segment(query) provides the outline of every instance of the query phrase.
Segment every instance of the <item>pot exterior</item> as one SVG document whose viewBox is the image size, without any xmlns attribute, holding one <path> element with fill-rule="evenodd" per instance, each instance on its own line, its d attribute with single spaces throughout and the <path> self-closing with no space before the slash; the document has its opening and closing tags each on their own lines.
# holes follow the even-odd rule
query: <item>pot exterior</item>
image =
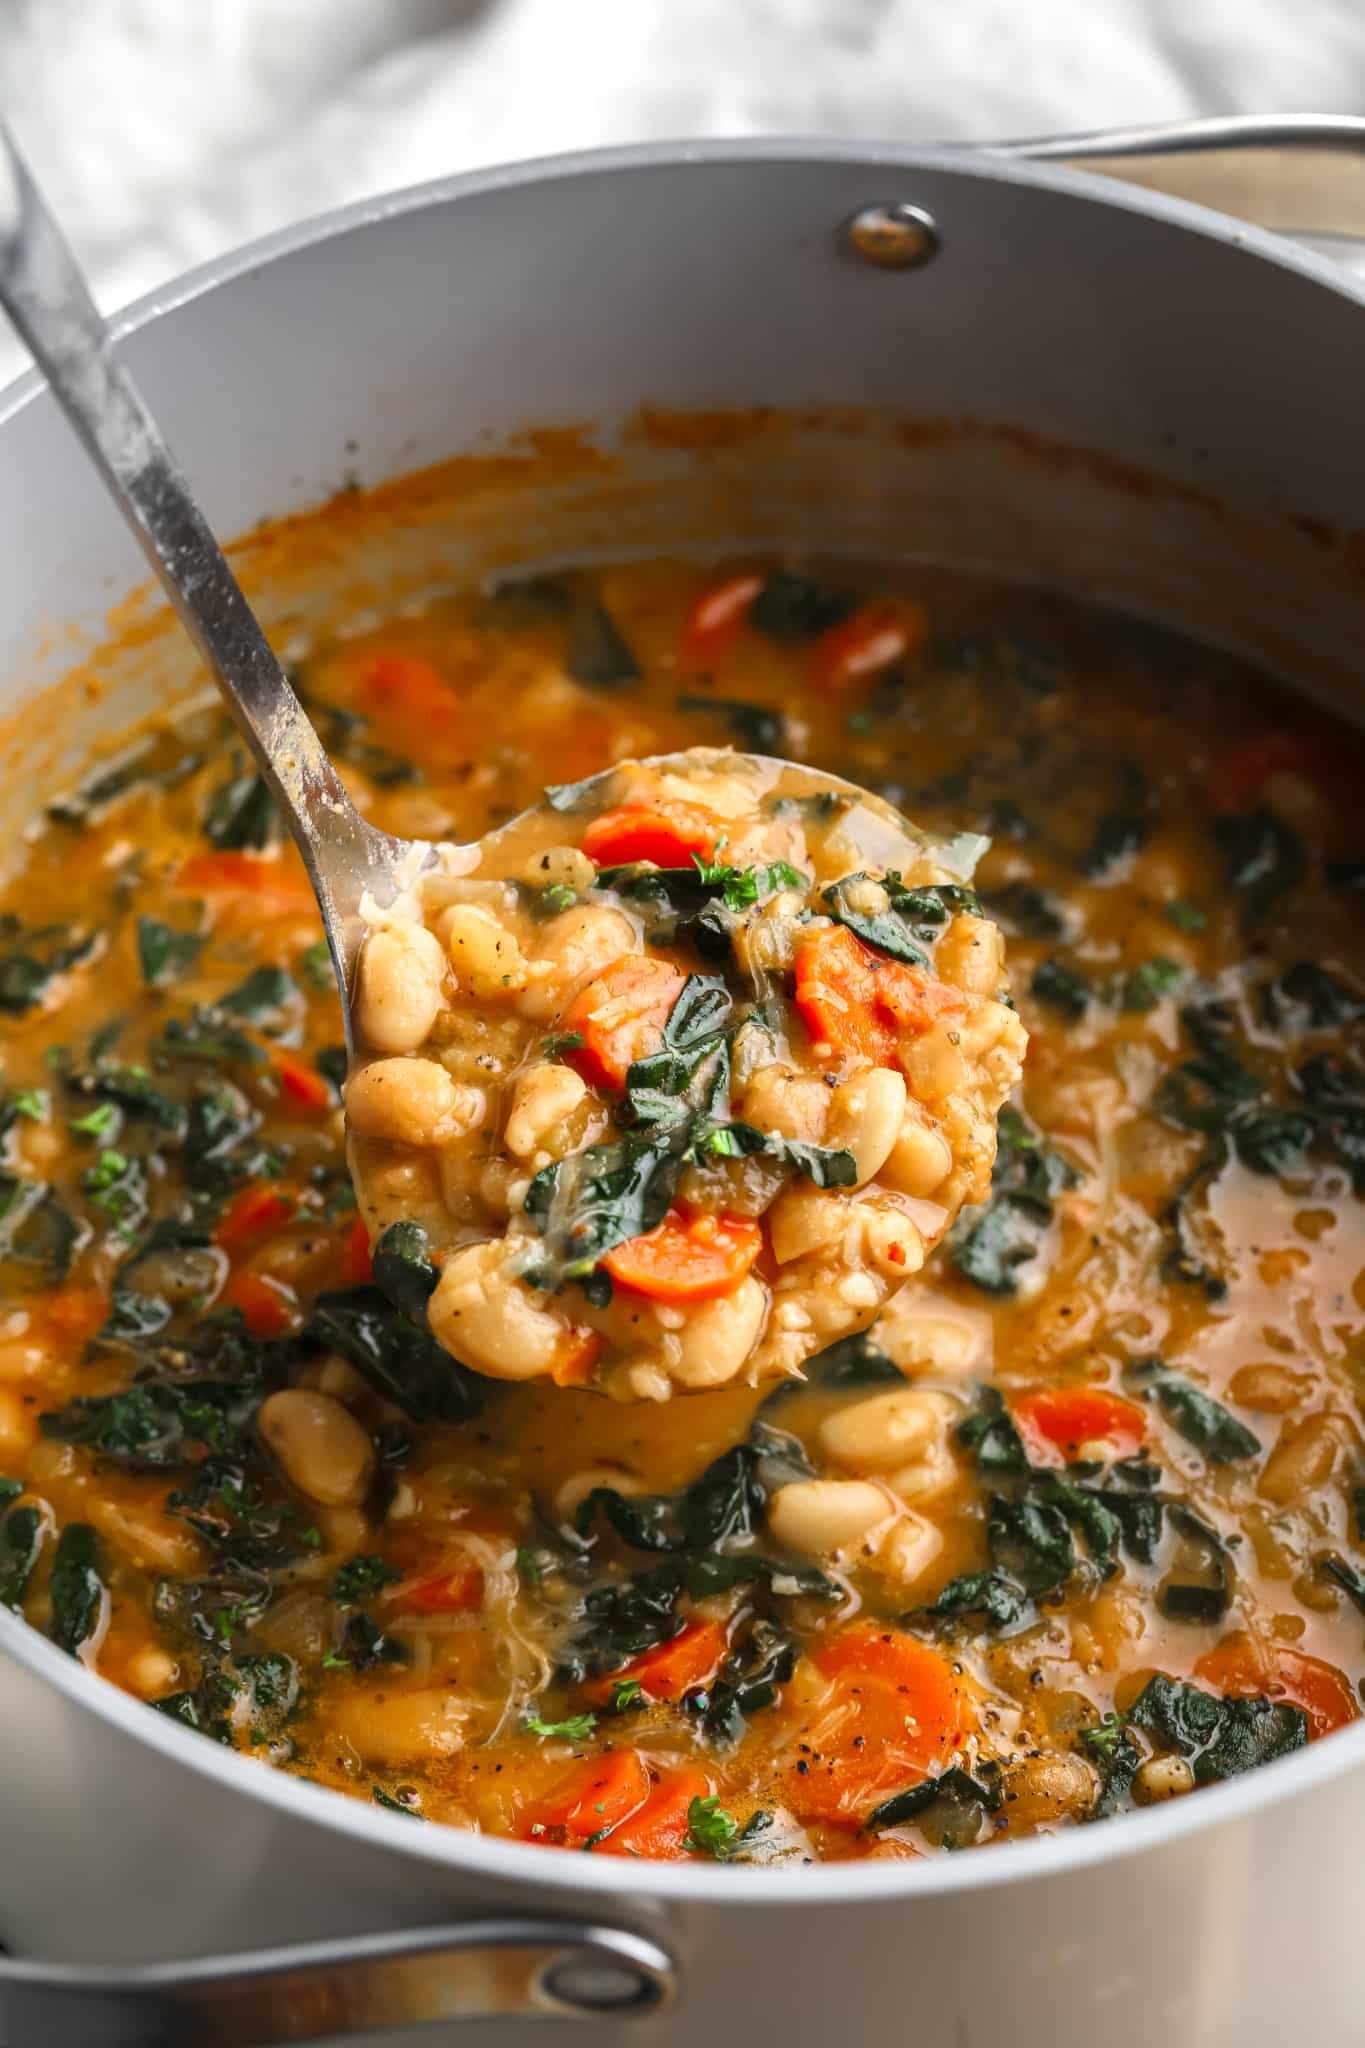
<svg viewBox="0 0 1365 2048">
<path fill-rule="evenodd" d="M 1356 665 L 1362 594 L 1335 534 L 1358 517 L 1365 428 L 1355 391 L 1365 315 L 1307 268 L 1261 261 L 1231 226 L 1207 236 L 1124 196 L 1107 203 L 1053 175 L 868 152 L 792 148 L 512 174 L 303 241 L 131 333 L 126 350 L 217 525 L 229 532 L 317 499 L 353 465 L 368 482 L 546 419 L 622 422 L 640 407 L 862 407 L 997 422 L 998 492 L 941 440 L 903 436 L 885 456 L 827 435 L 803 489 L 789 489 L 764 455 L 714 442 L 694 466 L 722 486 L 728 527 L 755 544 L 916 546 L 1077 582 L 1216 632 L 1212 590 L 1229 638 L 1275 646 L 1286 667 Z M 647 1869 L 631 1873 L 617 1916 L 675 1949 L 684 1996 L 668 2014 L 596 2028 L 593 2038 L 688 2048 L 770 2034 L 787 2048 L 914 2043 L 916 2048 L 1092 2048 L 1097 2038 L 1196 2048 L 1270 2048 L 1298 2030 L 1324 2048 L 1358 2041 L 1365 1966 L 1340 1845 L 1365 1824 L 1365 1763 L 1348 1735 L 1335 1779 L 1305 1786 L 1283 1766 L 1285 1797 L 1145 1849 L 1073 1869 L 1063 1840 L 1042 1879 L 902 1897 L 803 1904 L 797 1874 L 787 1900 L 650 1900 Z M 0 1779 L 0 1939 L 32 1955 L 128 1961 L 412 1924 L 515 1904 L 610 1916 L 574 1886 L 574 1859 L 546 1856 L 544 1877 L 513 1885 L 405 1855 L 398 1822 L 386 1849 L 269 1805 L 202 1773 L 191 1736 L 173 1761 L 112 1725 L 99 1684 L 57 1688 L 23 1662 L 0 1665 L 6 1760 Z M 0 715 L 8 716 L 73 658 L 65 621 L 90 628 L 138 575 L 137 558 L 44 396 L 0 414 Z M 862 207 L 892 200 L 927 207 L 940 227 L 942 252 L 924 271 L 877 271 L 850 255 L 842 227 Z M 155 702 L 164 675 L 138 670 L 59 735 L 67 747 Z M 1101 450 L 1110 467 L 1051 465 L 1044 489 L 1022 488 L 1015 453 L 1029 435 Z M 49 774 L 26 722 L 9 733 L 10 804 L 25 811 Z M 599 545 L 640 536 L 625 494 L 599 515 Z M 465 2025 L 450 2037 L 471 2044 L 518 2039 L 515 2027 Z M 546 2021 L 524 2029 L 527 2040 L 584 2039 L 583 2029 Z M 1240 521 L 1269 534 L 1248 572 Z M 1160 470 L 1167 484 L 1143 494 L 1125 464 Z M 283 598 L 266 612 L 283 633 L 303 615 Z M 526 553 L 554 540 L 528 506 Z"/>
</svg>

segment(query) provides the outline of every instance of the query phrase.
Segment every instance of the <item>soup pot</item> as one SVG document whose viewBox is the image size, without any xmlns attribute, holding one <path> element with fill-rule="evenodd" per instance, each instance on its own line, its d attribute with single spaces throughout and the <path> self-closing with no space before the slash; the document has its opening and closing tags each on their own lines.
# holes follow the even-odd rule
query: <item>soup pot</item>
<svg viewBox="0 0 1365 2048">
<path fill-rule="evenodd" d="M 1188 202 L 1202 192 L 1283 228 L 1365 228 L 1365 122 L 1297 122 L 1106 138 L 988 153 L 801 142 L 635 149 L 482 173 L 356 207 L 238 254 L 157 295 L 122 320 L 123 345 L 221 531 L 310 505 L 352 468 L 369 482 L 456 454 L 449 511 L 434 482 L 336 519 L 323 546 L 305 525 L 242 551 L 243 570 L 282 646 L 321 616 L 495 564 L 574 551 L 731 543 L 937 555 L 1103 597 L 1259 654 L 1301 686 L 1351 706 L 1365 641 L 1363 289 L 1329 260 Z M 154 1714 L 0 1612 L 4 1761 L 0 1774 L 0 2041 L 7 2048 L 419 2039 L 743 2044 L 1090 2048 L 1096 2039 L 1192 2048 L 1358 2042 L 1365 1978 L 1352 1850 L 1365 1828 L 1365 1723 L 1244 1778 L 1150 1812 L 980 1854 L 790 1870 L 609 1862 L 421 1824 L 255 1765 Z M 0 691 L 9 836 L 81 749 L 186 680 L 173 639 L 144 620 L 98 666 L 102 688 L 43 688 L 86 652 L 106 609 L 136 578 L 136 558 L 40 383 L 25 379 L 0 402 Z"/>
</svg>

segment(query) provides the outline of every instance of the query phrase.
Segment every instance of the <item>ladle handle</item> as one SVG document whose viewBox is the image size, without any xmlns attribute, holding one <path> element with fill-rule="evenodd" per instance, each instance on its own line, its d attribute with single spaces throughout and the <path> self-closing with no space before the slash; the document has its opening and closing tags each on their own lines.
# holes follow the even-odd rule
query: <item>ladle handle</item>
<svg viewBox="0 0 1365 2048">
<path fill-rule="evenodd" d="M 374 834 L 355 810 L 164 439 L 123 364 L 64 235 L 0 121 L 0 303 L 28 346 L 212 674 L 296 838 L 321 904 L 333 948 L 355 902 L 336 902 L 333 891 L 351 895 L 350 880 L 375 863 Z"/>
</svg>

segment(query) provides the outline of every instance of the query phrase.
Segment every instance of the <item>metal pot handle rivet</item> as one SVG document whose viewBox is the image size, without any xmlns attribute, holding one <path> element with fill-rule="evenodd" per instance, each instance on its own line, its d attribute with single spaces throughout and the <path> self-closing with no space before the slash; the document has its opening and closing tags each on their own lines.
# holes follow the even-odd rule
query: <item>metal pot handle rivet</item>
<svg viewBox="0 0 1365 2048">
<path fill-rule="evenodd" d="M 907 202 L 872 204 L 859 211 L 847 224 L 844 232 L 847 246 L 856 257 L 874 267 L 895 272 L 922 268 L 936 257 L 942 244 L 936 224 L 928 211 Z"/>
</svg>

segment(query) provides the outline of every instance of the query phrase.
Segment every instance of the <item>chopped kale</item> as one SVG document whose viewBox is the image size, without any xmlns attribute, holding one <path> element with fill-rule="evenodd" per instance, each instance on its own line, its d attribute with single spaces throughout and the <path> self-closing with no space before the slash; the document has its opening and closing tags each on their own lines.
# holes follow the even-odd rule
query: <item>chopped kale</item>
<svg viewBox="0 0 1365 2048">
<path fill-rule="evenodd" d="M 577 681 L 593 687 L 614 689 L 639 680 L 641 672 L 638 662 L 605 607 L 598 601 L 588 601 L 576 605 L 571 616 L 566 664 L 569 674 Z"/>
<path fill-rule="evenodd" d="M 164 922 L 141 915 L 137 923 L 137 941 L 140 969 L 144 982 L 149 986 L 159 986 L 174 981 L 193 970 L 206 940 L 199 934 L 178 932 Z"/>
<path fill-rule="evenodd" d="M 1224 883 L 1241 894 L 1243 921 L 1249 925 L 1260 921 L 1279 898 L 1300 884 L 1307 870 L 1304 847 L 1297 834 L 1264 805 L 1249 813 L 1220 815 L 1212 820 L 1212 831 L 1224 861 Z"/>
<path fill-rule="evenodd" d="M 1335 1553 L 1325 1553 L 1316 1560 L 1317 1567 L 1321 1574 L 1335 1583 L 1361 1612 L 1365 1614 L 1365 1574 Z"/>
<path fill-rule="evenodd" d="M 1141 813 L 1117 811 L 1105 814 L 1098 821 L 1081 864 L 1085 873 L 1093 879 L 1107 881 L 1117 879 L 1120 871 L 1142 847 L 1150 833 L 1151 820 Z"/>
<path fill-rule="evenodd" d="M 769 576 L 750 606 L 749 623 L 757 630 L 777 640 L 787 642 L 812 640 L 850 615 L 857 599 L 846 593 L 835 591 L 806 577 L 788 571 L 778 571 Z"/>
<path fill-rule="evenodd" d="M 1056 1195 L 1077 1184 L 1079 1175 L 1063 1156 L 1046 1145 L 1038 1131 L 1019 1111 L 1006 1107 L 998 1119 L 996 1159 L 990 1200 L 980 1212 L 967 1214 L 952 1234 L 952 1256 L 957 1269 L 984 1292 L 1001 1298 L 1014 1295 L 1019 1287 L 1018 1268 L 1037 1259 L 1054 1217 Z"/>
<path fill-rule="evenodd" d="M 250 1065 L 264 1063 L 265 1051 L 241 1030 L 239 1019 L 220 1007 L 196 1005 L 188 1018 L 170 1018 L 154 1048 L 157 1060 L 168 1063 L 192 1063 Z"/>
<path fill-rule="evenodd" d="M 999 923 L 1008 935 L 1043 940 L 1065 938 L 1070 928 L 1070 920 L 1062 900 L 1047 891 L 1018 880 L 982 894 L 988 914 Z"/>
<path fill-rule="evenodd" d="M 126 1389 L 106 1395 L 78 1397 L 59 1410 L 46 1412 L 39 1417 L 40 1428 L 48 1438 L 89 1447 L 110 1462 L 140 1473 L 197 1464 L 206 1451 L 217 1454 L 240 1449 L 272 1377 L 268 1354 L 262 1347 L 253 1370 L 236 1379 L 169 1374 L 136 1380 Z"/>
<path fill-rule="evenodd" d="M 1191 1763 L 1197 1784 L 1226 1779 L 1305 1746 L 1308 1738 L 1307 1715 L 1299 1707 L 1262 1698 L 1222 1699 L 1194 1685 L 1157 1675 L 1146 1685 L 1126 1717 L 1128 1724 L 1148 1734 L 1160 1747 L 1181 1754 Z"/>
<path fill-rule="evenodd" d="M 953 1766 L 881 1802 L 869 1815 L 864 1827 L 871 1833 L 910 1822 L 929 1823 L 934 1836 L 941 1840 L 946 1832 L 957 1842 L 974 1839 L 983 1816 L 999 1809 L 1002 1795 L 997 1781 L 974 1777 L 960 1766 Z"/>
<path fill-rule="evenodd" d="M 984 1570 L 959 1575 L 948 1582 L 928 1609 L 912 1611 L 905 1619 L 912 1625 L 922 1622 L 933 1623 L 978 1618 L 982 1626 L 993 1631 L 1012 1629 L 1032 1612 L 1029 1598 L 1022 1586 L 1000 1571 Z"/>
<path fill-rule="evenodd" d="M 307 1331 L 312 1338 L 338 1352 L 411 1419 L 420 1422 L 436 1417 L 449 1421 L 466 1421 L 482 1405 L 482 1383 L 449 1355 L 429 1335 L 402 1315 L 375 1285 L 321 1294 L 314 1304 Z"/>
<path fill-rule="evenodd" d="M 399 1582 L 403 1575 L 399 1569 L 377 1554 L 367 1553 L 350 1558 L 338 1571 L 332 1583 L 330 1598 L 339 1606 L 351 1606 L 380 1592 L 387 1586 Z"/>
<path fill-rule="evenodd" d="M 752 1617 L 733 1642 L 716 1677 L 687 1698 L 684 1706 L 694 1715 L 707 1739 L 714 1744 L 731 1744 L 741 1739 L 747 1720 L 776 1702 L 780 1686 L 792 1677 L 798 1651 L 794 1638 L 763 1616 Z"/>
<path fill-rule="evenodd" d="M 1128 1371 L 1141 1390 L 1152 1390 L 1164 1415 L 1178 1433 L 1202 1452 L 1210 1464 L 1228 1464 L 1258 1455 L 1262 1448 L 1260 1440 L 1219 1401 L 1191 1383 L 1168 1371 L 1160 1357 L 1153 1355 L 1131 1360 Z"/>
<path fill-rule="evenodd" d="M 1318 963 L 1302 959 L 1266 986 L 1264 1000 L 1267 1021 L 1280 1032 L 1296 1036 L 1315 1031 L 1332 1030 L 1365 1016 L 1365 1003 L 1335 975 Z"/>
<path fill-rule="evenodd" d="M 1174 1565 L 1157 1590 L 1156 1601 L 1161 1612 L 1170 1620 L 1202 1625 L 1221 1620 L 1231 1602 L 1232 1572 L 1227 1551 L 1218 1532 L 1185 1503 L 1171 1502 L 1166 1511 L 1179 1539 Z"/>
<path fill-rule="evenodd" d="M 262 967 L 255 969 L 240 985 L 220 999 L 219 1009 L 253 1024 L 262 1024 L 276 1018 L 297 999 L 299 992 L 291 976 L 283 969 L 276 967 Z"/>
<path fill-rule="evenodd" d="M 42 1548 L 44 1530 L 44 1512 L 37 1505 L 11 1506 L 0 1521 L 0 1605 L 20 1612 L 28 1584 Z"/>
<path fill-rule="evenodd" d="M 374 1250 L 373 1265 L 375 1285 L 401 1313 L 420 1325 L 425 1322 L 428 1301 L 437 1284 L 438 1274 L 430 1255 L 430 1243 L 427 1233 L 419 1224 L 406 1220 L 390 1226 L 381 1236 Z"/>
<path fill-rule="evenodd" d="M 214 846 L 222 850 L 263 850 L 271 845 L 278 835 L 278 822 L 275 804 L 264 779 L 253 770 L 230 777 L 211 794 L 204 816 L 203 827 L 206 836 Z"/>
<path fill-rule="evenodd" d="M 1163 911 L 1168 922 L 1176 929 L 1189 934 L 1198 934 L 1206 928 L 1208 918 L 1202 908 L 1192 902 L 1182 899 L 1173 899 L 1164 904 Z"/>
<path fill-rule="evenodd" d="M 0 1259 L 41 1267 L 49 1281 L 55 1284 L 66 1277 L 78 1249 L 89 1236 L 88 1226 L 75 1220 L 46 1183 L 28 1181 L 0 1170 Z"/>
<path fill-rule="evenodd" d="M 12 914 L 0 916 L 0 1012 L 19 1016 L 40 1004 L 55 979 L 91 958 L 99 942 L 93 934 L 72 938 L 66 924 L 28 930 Z"/>
<path fill-rule="evenodd" d="M 1030 992 L 1036 1000 L 1046 1003 L 1076 1021 L 1085 1015 L 1090 1000 L 1090 988 L 1086 977 L 1078 970 L 1068 966 L 1055 956 L 1049 956 L 1039 963 L 1032 978 Z"/>
<path fill-rule="evenodd" d="M 1186 972 L 1180 963 L 1163 956 L 1155 956 L 1129 971 L 1122 984 L 1121 1003 L 1125 1010 L 1144 1013 L 1152 1010 L 1179 985 Z"/>
<path fill-rule="evenodd" d="M 107 1595 L 100 1568 L 100 1554 L 95 1531 L 89 1524 L 69 1522 L 58 1539 L 49 1587 L 52 1612 L 49 1633 L 57 1646 L 76 1657 L 97 1632 L 104 1614 Z"/>
<path fill-rule="evenodd" d="M 904 884 L 899 871 L 892 870 L 879 877 L 860 871 L 823 888 L 822 898 L 831 916 L 868 944 L 891 957 L 913 965 L 928 966 L 933 945 L 953 916 L 961 912 L 979 915 L 982 907 L 973 890 L 953 884 L 909 888 Z M 887 898 L 886 908 L 871 912 L 853 909 L 849 896 L 860 887 L 880 888 Z"/>
<path fill-rule="evenodd" d="M 741 699 L 695 694 L 681 694 L 675 700 L 678 709 L 689 712 L 703 712 L 719 716 L 724 720 L 733 738 L 744 748 L 759 753 L 780 754 L 784 744 L 785 722 L 781 712 Z"/>
</svg>

